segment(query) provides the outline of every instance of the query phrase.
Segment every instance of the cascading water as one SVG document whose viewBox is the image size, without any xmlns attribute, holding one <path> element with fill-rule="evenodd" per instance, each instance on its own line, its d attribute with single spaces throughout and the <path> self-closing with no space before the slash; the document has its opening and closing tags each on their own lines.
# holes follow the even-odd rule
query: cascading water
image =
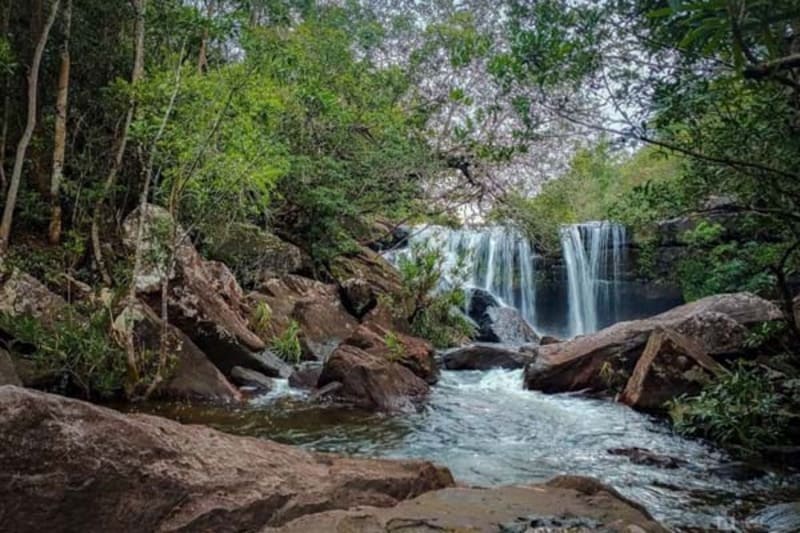
<svg viewBox="0 0 800 533">
<path fill-rule="evenodd" d="M 568 299 L 568 330 L 571 336 L 594 332 L 603 326 L 618 321 L 620 297 L 619 291 L 621 278 L 625 268 L 627 239 L 624 226 L 604 221 L 597 221 L 567 226 L 561 229 L 561 243 L 566 272 Z"/>
<path fill-rule="evenodd" d="M 457 271 L 460 264 L 466 272 L 466 279 L 460 281 L 465 284 L 465 289 L 476 288 L 486 290 L 504 304 L 517 308 L 528 323 L 533 323 L 535 316 L 535 294 L 534 277 L 535 257 L 529 241 L 512 229 L 501 227 L 485 227 L 478 229 L 465 228 L 456 230 L 435 226 L 430 226 L 412 231 L 411 243 L 424 243 L 441 251 L 444 256 L 444 270 L 449 273 Z M 445 282 L 454 282 L 451 278 Z"/>
</svg>

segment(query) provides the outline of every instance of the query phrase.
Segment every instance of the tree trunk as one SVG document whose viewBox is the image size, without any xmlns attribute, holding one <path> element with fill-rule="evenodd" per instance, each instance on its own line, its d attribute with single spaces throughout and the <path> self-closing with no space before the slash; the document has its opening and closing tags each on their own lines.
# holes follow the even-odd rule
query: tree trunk
<svg viewBox="0 0 800 533">
<path fill-rule="evenodd" d="M 15 159 L 5 206 L 0 224 L 0 255 L 5 255 L 8 248 L 13 220 L 13 214 L 19 189 L 25 158 L 36 125 L 38 86 L 38 79 L 41 62 L 45 46 L 59 9 L 60 0 L 55 0 L 52 5 L 50 13 L 37 43 L 34 53 L 32 62 L 28 76 L 28 105 L 26 126 L 20 139 L 15 155 Z"/>
<path fill-rule="evenodd" d="M 5 169 L 5 159 L 8 131 L 8 125 L 10 110 L 11 75 L 7 74 L 3 74 L 3 93 L 2 116 L 2 126 L 0 126 L 0 192 L 4 192 L 7 184 Z M 9 37 L 10 19 L 13 0 L 8 0 L 4 6 L 2 18 L 2 35 L 7 38 Z"/>
<path fill-rule="evenodd" d="M 104 262 L 100 240 L 99 229 L 102 208 L 116 181 L 117 176 L 121 167 L 126 148 L 131 124 L 135 113 L 136 105 L 135 96 L 132 95 L 115 155 L 100 196 L 95 203 L 91 229 L 92 246 L 97 266 L 105 284 L 110 286 L 112 281 Z M 135 54 L 131 82 L 134 87 L 144 76 L 144 48 L 146 0 L 133 0 L 136 18 L 135 25 Z"/>
<path fill-rule="evenodd" d="M 60 198 L 60 186 L 63 179 L 67 130 L 68 99 L 71 61 L 70 56 L 69 44 L 71 33 L 72 11 L 73 0 L 66 0 L 64 11 L 64 40 L 62 45 L 57 94 L 53 160 L 53 167 L 50 188 L 51 218 L 49 226 L 48 236 L 50 244 L 56 244 L 60 242 L 62 227 L 62 212 Z"/>
</svg>

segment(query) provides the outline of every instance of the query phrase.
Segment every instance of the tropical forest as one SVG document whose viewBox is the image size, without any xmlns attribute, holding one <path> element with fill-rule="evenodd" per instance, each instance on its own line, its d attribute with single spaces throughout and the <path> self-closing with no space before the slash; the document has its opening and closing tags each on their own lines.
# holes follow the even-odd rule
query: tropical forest
<svg viewBox="0 0 800 533">
<path fill-rule="evenodd" d="M 800 532 L 800 1 L 789 0 L 0 0 L 0 532 L 206 532 L 387 533 Z"/>
</svg>

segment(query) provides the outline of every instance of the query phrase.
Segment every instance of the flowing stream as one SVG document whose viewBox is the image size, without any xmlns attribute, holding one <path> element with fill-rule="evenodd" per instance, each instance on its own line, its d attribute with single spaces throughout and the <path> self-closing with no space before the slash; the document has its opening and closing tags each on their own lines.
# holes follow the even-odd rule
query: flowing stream
<svg viewBox="0 0 800 533">
<path fill-rule="evenodd" d="M 747 482 L 733 481 L 715 472 L 730 461 L 724 454 L 706 445 L 674 435 L 667 425 L 614 402 L 567 395 L 547 395 L 522 389 L 519 369 L 465 372 L 443 371 L 440 383 L 433 388 L 429 400 L 419 412 L 390 416 L 343 408 L 325 407 L 306 403 L 299 392 L 290 390 L 282 380 L 274 392 L 257 399 L 247 409 L 175 404 L 154 404 L 137 407 L 188 423 L 202 423 L 235 434 L 263 437 L 322 451 L 366 456 L 428 459 L 450 468 L 458 481 L 479 485 L 527 484 L 541 482 L 563 473 L 595 476 L 646 506 L 656 518 L 673 528 L 735 526 L 728 514 L 733 504 L 757 498 L 789 481 L 772 474 Z M 608 453 L 609 448 L 640 447 L 686 461 L 680 468 L 666 469 L 632 463 L 625 457 Z"/>
</svg>

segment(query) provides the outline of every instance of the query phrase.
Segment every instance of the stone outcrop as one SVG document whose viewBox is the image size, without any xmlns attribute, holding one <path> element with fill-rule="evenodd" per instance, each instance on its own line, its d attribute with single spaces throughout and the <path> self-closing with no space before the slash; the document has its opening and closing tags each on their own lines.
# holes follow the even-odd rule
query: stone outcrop
<svg viewBox="0 0 800 533">
<path fill-rule="evenodd" d="M 206 248 L 211 259 L 225 263 L 236 273 L 241 283 L 248 287 L 254 287 L 269 279 L 299 272 L 310 270 L 310 259 L 299 248 L 252 224 L 234 223 L 227 226 L 216 234 L 206 238 Z"/>
<path fill-rule="evenodd" d="M 514 348 L 496 344 L 476 343 L 467 346 L 450 349 L 442 354 L 441 359 L 442 365 L 449 370 L 487 370 L 495 368 L 514 369 L 523 367 L 533 360 L 533 356 L 522 352 Z"/>
<path fill-rule="evenodd" d="M 286 524 L 281 529 L 267 528 L 261 533 L 299 533 L 333 531 L 356 533 L 386 533 L 394 531 L 429 533 L 444 531 L 457 532 L 494 533 L 500 531 L 518 533 L 537 531 L 599 531 L 660 533 L 668 531 L 656 522 L 641 506 L 623 497 L 616 491 L 593 479 L 573 476 L 561 476 L 545 484 L 513 487 L 479 488 L 455 487 L 429 492 L 391 508 L 360 507 L 350 510 L 329 511 L 302 517 Z"/>
<path fill-rule="evenodd" d="M 142 271 L 135 281 L 139 295 L 154 309 L 160 309 L 161 284 L 165 277 L 169 279 L 167 299 L 170 321 L 189 336 L 227 374 L 234 365 L 258 370 L 258 363 L 252 360 L 251 353 L 265 349 L 265 342 L 249 329 L 248 322 L 252 310 L 245 302 L 242 291 L 235 277 L 224 264 L 203 259 L 188 239 L 183 228 L 177 227 L 167 211 L 162 208 L 148 204 L 145 209 L 144 226 L 144 263 Z M 140 216 L 138 209 L 129 215 L 124 224 L 124 241 L 131 250 L 135 246 Z M 176 241 L 173 246 L 167 245 L 174 234 Z M 174 265 L 168 258 L 174 253 Z"/>
<path fill-rule="evenodd" d="M 599 392 L 624 386 L 631 374 L 652 332 L 659 328 L 668 328 L 693 339 L 702 350 L 713 357 L 735 353 L 742 349 L 750 327 L 762 322 L 782 319 L 782 312 L 773 304 L 749 293 L 737 293 L 712 296 L 684 305 L 647 319 L 617 323 L 598 332 L 556 344 L 541 346 L 535 351 L 535 360 L 525 368 L 525 387 L 551 393 L 582 390 Z"/>
<path fill-rule="evenodd" d="M 407 245 L 410 233 L 407 228 L 386 219 L 380 218 L 371 223 L 369 229 L 369 236 L 367 246 L 371 249 L 378 252 L 397 248 L 401 248 Z"/>
<path fill-rule="evenodd" d="M 232 386 L 221 372 L 210 362 L 206 356 L 182 331 L 167 323 L 166 343 L 169 356 L 175 359 L 168 379 L 156 389 L 156 396 L 166 399 L 220 401 L 241 401 L 242 397 L 236 388 Z M 138 348 L 157 352 L 161 347 L 161 339 L 163 323 L 153 310 L 141 302 L 136 302 L 123 310 L 114 321 L 114 329 L 123 336 L 129 327 L 133 327 L 134 343 Z"/>
<path fill-rule="evenodd" d="M 666 410 L 665 403 L 683 394 L 695 395 L 700 392 L 704 385 L 723 372 L 721 365 L 703 351 L 701 347 L 691 339 L 672 330 L 659 328 L 653 331 L 620 397 L 620 401 L 638 410 L 647 411 Z"/>
<path fill-rule="evenodd" d="M 364 278 L 349 278 L 341 283 L 340 289 L 342 302 L 345 307 L 352 315 L 358 319 L 362 319 L 368 312 L 375 308 L 378 302 L 377 296 L 373 287 Z"/>
<path fill-rule="evenodd" d="M 363 350 L 369 353 L 400 364 L 428 383 L 433 384 L 438 381 L 439 370 L 434 357 L 434 350 L 432 345 L 423 339 L 392 331 L 374 322 L 366 322 L 358 327 L 345 343 Z"/>
<path fill-rule="evenodd" d="M 302 364 L 289 376 L 288 381 L 289 386 L 300 389 L 316 389 L 322 370 L 322 364 L 315 362 L 307 362 Z"/>
<path fill-rule="evenodd" d="M 322 388 L 329 383 L 338 382 L 343 385 L 335 392 L 338 398 L 365 409 L 393 412 L 413 409 L 416 403 L 424 398 L 428 392 L 428 384 L 407 368 L 382 356 L 373 354 L 351 345 L 342 344 L 327 360 L 318 381 L 318 387 Z"/>
<path fill-rule="evenodd" d="M 128 415 L 87 403 L 11 386 L 0 387 L 0 496 L 3 529 L 20 533 L 35 532 L 54 527 L 62 531 L 113 531 L 118 533 L 148 531 L 257 531 L 265 527 L 278 527 L 307 514 L 362 505 L 381 507 L 454 484 L 450 473 L 427 462 L 353 459 L 313 453 L 266 440 L 232 436 L 201 426 L 187 426 L 154 416 Z"/>
<path fill-rule="evenodd" d="M 517 309 L 503 305 L 491 294 L 486 290 L 474 288 L 470 290 L 466 309 L 467 315 L 478 325 L 473 339 L 480 342 L 491 342 L 512 345 L 520 345 L 533 342 L 538 342 L 539 338 L 533 329 L 525 320 Z"/>
<path fill-rule="evenodd" d="M 297 276 L 290 275 L 282 278 L 269 280 L 261 285 L 259 293 L 249 293 L 248 298 L 252 305 L 262 302 L 266 303 L 272 311 L 264 335 L 268 337 L 277 337 L 284 333 L 293 321 L 297 323 L 302 331 L 302 340 L 307 352 L 305 356 L 323 360 L 344 340 L 351 335 L 358 325 L 357 320 L 349 314 L 340 301 L 337 286 Z"/>
<path fill-rule="evenodd" d="M 234 367 L 231 372 L 231 378 L 238 386 L 253 389 L 257 392 L 269 392 L 272 388 L 272 384 L 271 379 L 259 372 L 240 367 Z"/>
<path fill-rule="evenodd" d="M 6 314 L 10 316 L 29 316 L 37 319 L 45 324 L 52 322 L 68 305 L 64 299 L 51 291 L 37 279 L 17 269 L 13 269 L 11 272 L 2 274 L 0 290 L 0 313 Z"/>
<path fill-rule="evenodd" d="M 361 279 L 378 294 L 384 293 L 393 294 L 399 292 L 402 284 L 399 272 L 381 255 L 366 247 L 361 247 L 356 254 L 340 255 L 332 260 L 331 267 L 331 272 L 334 278 L 341 283 L 349 279 Z"/>
</svg>

